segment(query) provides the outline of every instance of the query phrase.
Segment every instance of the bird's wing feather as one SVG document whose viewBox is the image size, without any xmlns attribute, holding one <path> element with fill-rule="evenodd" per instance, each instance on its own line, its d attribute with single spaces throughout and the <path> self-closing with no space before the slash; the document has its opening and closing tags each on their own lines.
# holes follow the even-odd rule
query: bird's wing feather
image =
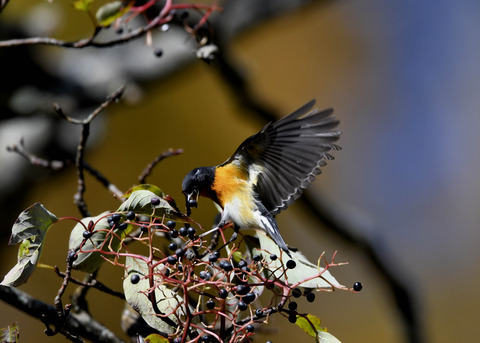
<svg viewBox="0 0 480 343">
<path fill-rule="evenodd" d="M 326 160 L 334 159 L 328 151 L 341 149 L 334 143 L 342 132 L 334 129 L 339 123 L 332 114 L 332 109 L 321 111 L 314 109 L 310 111 L 316 101 L 312 100 L 294 112 L 274 123 L 267 124 L 261 131 L 245 140 L 239 147 L 229 160 L 222 164 L 233 163 L 248 170 L 250 180 L 253 184 L 259 199 L 270 213 L 277 214 L 294 202 L 315 178 L 321 172 L 319 168 L 326 165 Z"/>
</svg>

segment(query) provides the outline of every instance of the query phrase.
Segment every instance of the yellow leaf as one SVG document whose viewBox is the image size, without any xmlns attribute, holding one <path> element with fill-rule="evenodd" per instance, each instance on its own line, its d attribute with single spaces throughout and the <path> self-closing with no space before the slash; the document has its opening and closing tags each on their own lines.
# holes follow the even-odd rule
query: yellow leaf
<svg viewBox="0 0 480 343">
<path fill-rule="evenodd" d="M 148 343 L 168 343 L 169 341 L 168 339 L 158 334 L 151 334 L 145 338 L 144 341 Z"/>
<path fill-rule="evenodd" d="M 303 329 L 306 333 L 315 338 L 317 337 L 317 331 L 326 331 L 325 329 L 320 326 L 321 322 L 320 318 L 316 317 L 316 316 L 311 314 L 307 314 L 306 317 L 300 316 L 297 315 L 297 318 L 296 325 Z"/>
</svg>

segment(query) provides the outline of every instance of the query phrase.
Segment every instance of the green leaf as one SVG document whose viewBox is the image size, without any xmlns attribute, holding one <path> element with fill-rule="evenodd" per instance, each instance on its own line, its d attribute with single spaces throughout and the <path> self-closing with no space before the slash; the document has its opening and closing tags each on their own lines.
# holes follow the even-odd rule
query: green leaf
<svg viewBox="0 0 480 343">
<path fill-rule="evenodd" d="M 84 239 L 83 234 L 90 221 L 94 221 L 95 225 L 92 237 L 85 242 L 80 251 L 90 251 L 88 252 L 79 252 L 77 258 L 73 264 L 73 268 L 90 273 L 96 271 L 105 260 L 102 256 L 107 257 L 111 257 L 111 255 L 102 254 L 102 251 L 107 252 L 112 251 L 116 252 L 119 249 L 121 241 L 129 231 L 131 231 L 130 227 L 125 230 L 114 229 L 112 233 L 107 219 L 109 212 L 105 212 L 95 217 L 86 217 L 80 221 L 84 224 L 78 223 L 70 233 L 69 248 L 75 250 L 80 246 Z"/>
<path fill-rule="evenodd" d="M 285 275 L 280 258 L 274 261 L 270 261 L 270 254 L 274 254 L 278 256 L 282 256 L 286 263 L 289 258 L 276 244 L 265 232 L 256 230 L 256 232 L 259 239 L 260 249 L 254 249 L 254 253 L 262 255 L 269 263 L 269 270 L 275 270 L 274 275 L 282 281 L 288 280 L 288 284 L 292 285 L 300 282 L 299 286 L 307 288 L 319 289 L 320 288 L 330 289 L 334 287 L 344 288 L 331 274 L 329 271 L 312 263 L 299 251 L 290 251 L 292 258 L 296 263 L 296 267 L 293 269 L 287 269 Z M 316 277 L 320 272 L 322 273 L 320 277 Z"/>
<path fill-rule="evenodd" d="M 297 320 L 295 324 L 305 331 L 306 333 L 315 338 L 317 337 L 317 333 L 318 331 L 322 331 L 326 330 L 324 329 L 320 326 L 321 322 L 320 318 L 316 317 L 316 316 L 311 314 L 307 314 L 306 318 L 302 316 L 297 315 Z"/>
<path fill-rule="evenodd" d="M 342 343 L 335 337 L 327 332 L 326 328 L 321 327 L 321 320 L 316 316 L 311 314 L 307 314 L 306 318 L 302 316 L 297 315 L 297 320 L 295 324 L 305 331 L 309 335 L 315 338 L 318 343 Z"/>
<path fill-rule="evenodd" d="M 40 257 L 43 246 L 43 242 L 48 229 L 59 219 L 50 212 L 40 203 L 35 203 L 20 214 L 12 228 L 12 234 L 9 241 L 9 245 L 17 244 L 21 242 L 17 257 L 17 264 L 9 271 L 0 284 L 5 286 L 16 287 L 26 282 L 35 269 L 38 261 Z"/>
<path fill-rule="evenodd" d="M 35 203 L 21 213 L 15 222 L 12 228 L 12 234 L 8 244 L 11 245 L 17 244 L 30 237 L 40 237 L 43 239 L 47 231 L 58 219 L 55 215 L 50 212 L 40 203 Z"/>
<path fill-rule="evenodd" d="M 131 4 L 124 6 L 123 1 L 112 1 L 102 6 L 97 10 L 96 17 L 99 25 L 104 27 L 108 26 L 113 23 L 116 19 L 120 17 L 127 12 L 131 8 Z"/>
<path fill-rule="evenodd" d="M 170 289 L 155 276 L 161 273 L 162 269 L 166 267 L 162 264 L 157 265 L 154 272 L 155 281 L 153 282 L 156 302 L 158 308 L 163 314 L 173 313 L 167 317 L 176 324 L 173 326 L 168 324 L 157 315 L 154 310 L 151 302 L 146 293 L 151 289 L 148 274 L 148 266 L 143 260 L 127 257 L 125 262 L 126 270 L 126 278 L 124 279 L 123 286 L 126 300 L 131 307 L 140 314 L 147 324 L 163 333 L 172 334 L 177 330 L 178 318 L 185 318 L 186 314 L 183 299 L 178 293 Z M 132 276 L 136 274 L 140 277 L 137 283 L 132 283 Z"/>
<path fill-rule="evenodd" d="M 154 185 L 150 184 L 141 184 L 133 187 L 123 194 L 122 198 L 129 198 L 132 193 L 136 191 L 143 190 L 147 190 L 162 198 L 165 196 L 165 193 L 158 187 Z"/>
<path fill-rule="evenodd" d="M 18 324 L 19 323 L 15 322 L 5 327 L 0 329 L 0 342 L 11 343 L 13 343 L 18 342 L 19 336 L 19 329 Z"/>
<path fill-rule="evenodd" d="M 73 7 L 78 10 L 87 12 L 90 11 L 93 0 L 77 0 L 72 3 Z"/>
<path fill-rule="evenodd" d="M 168 343 L 169 341 L 168 339 L 158 334 L 150 334 L 143 340 L 147 343 Z"/>
<path fill-rule="evenodd" d="M 122 203 L 116 212 L 124 212 L 133 211 L 137 214 L 151 215 L 155 217 L 161 218 L 165 216 L 176 221 L 189 222 L 189 218 L 181 213 L 176 211 L 168 202 L 158 195 L 151 191 L 141 189 L 143 190 L 137 190 L 132 192 L 126 201 Z M 151 202 L 152 198 L 157 198 L 159 201 L 158 205 L 153 206 Z"/>
</svg>

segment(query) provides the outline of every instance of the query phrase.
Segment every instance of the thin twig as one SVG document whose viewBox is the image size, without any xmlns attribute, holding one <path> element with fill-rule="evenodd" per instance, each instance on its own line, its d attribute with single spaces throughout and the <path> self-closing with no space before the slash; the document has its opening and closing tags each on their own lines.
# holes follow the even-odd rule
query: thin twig
<svg viewBox="0 0 480 343">
<path fill-rule="evenodd" d="M 74 202 L 83 217 L 89 217 L 90 215 L 85 201 L 83 196 L 86 190 L 86 188 L 83 171 L 84 167 L 83 163 L 83 159 L 85 147 L 89 134 L 90 123 L 89 122 L 82 125 L 82 129 L 80 141 L 77 147 L 77 153 L 75 163 L 77 170 L 77 191 L 74 197 Z"/>
<path fill-rule="evenodd" d="M 101 282 L 94 278 L 89 280 L 90 281 L 81 281 L 75 278 L 70 276 L 69 281 L 77 285 L 96 289 L 103 292 L 119 298 L 124 300 L 126 298 L 125 297 L 124 293 L 118 292 L 112 289 L 105 285 Z M 55 273 L 61 277 L 65 277 L 66 275 L 65 273 L 60 271 L 58 267 L 54 267 L 54 269 Z"/>
<path fill-rule="evenodd" d="M 55 103 L 54 105 L 54 110 L 61 118 L 66 120 L 70 122 L 70 123 L 82 125 L 89 124 L 96 116 L 113 102 L 118 102 L 122 95 L 125 89 L 125 85 L 123 85 L 107 96 L 106 100 L 91 113 L 88 117 L 84 119 L 80 119 L 72 118 L 64 114 L 64 113 L 59 104 Z"/>
<path fill-rule="evenodd" d="M 54 110 L 60 117 L 74 124 L 78 124 L 82 125 L 80 141 L 77 147 L 77 152 L 75 162 L 77 170 L 77 176 L 78 180 L 77 191 L 74 197 L 74 202 L 83 217 L 86 217 L 90 216 L 86 203 L 83 196 L 86 190 L 83 169 L 84 171 L 84 152 L 90 129 L 90 124 L 97 115 L 114 101 L 118 101 L 124 92 L 125 86 L 122 86 L 109 95 L 106 100 L 99 106 L 85 119 L 81 120 L 70 117 L 66 115 L 58 104 L 54 104 Z"/>
<path fill-rule="evenodd" d="M 146 179 L 152 172 L 154 167 L 165 158 L 178 155 L 184 152 L 183 151 L 182 149 L 173 149 L 171 148 L 163 152 L 154 159 L 151 163 L 147 165 L 139 176 L 138 179 L 140 184 L 144 184 L 146 183 Z"/>
<path fill-rule="evenodd" d="M 6 147 L 7 151 L 16 153 L 23 157 L 30 162 L 31 165 L 57 171 L 61 170 L 73 164 L 73 163 L 70 159 L 62 160 L 48 160 L 37 156 L 31 152 L 27 150 L 24 141 L 23 136 L 17 144 L 11 145 Z M 103 175 L 96 169 L 84 160 L 82 162 L 83 168 L 87 171 L 93 176 L 113 194 L 115 198 L 120 199 L 123 193 L 117 186 L 113 184 Z"/>
</svg>

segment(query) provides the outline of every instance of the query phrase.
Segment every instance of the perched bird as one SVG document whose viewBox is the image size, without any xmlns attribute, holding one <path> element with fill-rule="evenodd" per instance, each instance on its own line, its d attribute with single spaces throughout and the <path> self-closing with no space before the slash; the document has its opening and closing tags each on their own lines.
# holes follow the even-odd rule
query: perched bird
<svg viewBox="0 0 480 343">
<path fill-rule="evenodd" d="M 235 240 L 238 229 L 257 228 L 265 230 L 279 247 L 291 257 L 289 250 L 280 233 L 274 216 L 294 202 L 315 178 L 315 175 L 321 174 L 320 167 L 326 166 L 326 160 L 334 159 L 328 152 L 341 149 L 334 142 L 338 140 L 341 131 L 335 129 L 339 122 L 332 114 L 332 109 L 321 111 L 314 109 L 310 111 L 316 101 L 312 100 L 291 114 L 273 123 L 269 123 L 259 132 L 246 139 L 226 162 L 217 166 L 196 168 L 187 174 L 183 181 L 182 186 L 187 202 L 187 213 L 190 214 L 190 207 L 196 207 L 199 196 L 209 198 L 223 208 L 218 228 L 222 228 L 229 222 L 233 222 L 235 231 L 230 241 Z"/>
</svg>

